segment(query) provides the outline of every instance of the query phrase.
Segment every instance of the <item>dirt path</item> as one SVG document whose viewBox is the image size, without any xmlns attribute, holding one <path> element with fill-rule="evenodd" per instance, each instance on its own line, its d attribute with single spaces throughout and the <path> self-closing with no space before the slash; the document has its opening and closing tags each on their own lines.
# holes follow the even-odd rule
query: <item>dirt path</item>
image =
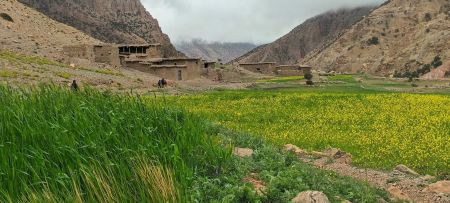
<svg viewBox="0 0 450 203">
<path fill-rule="evenodd" d="M 286 145 L 284 150 L 293 152 L 297 154 L 301 160 L 314 166 L 320 169 L 333 171 L 341 175 L 351 177 L 368 183 L 376 187 L 385 189 L 391 197 L 400 201 L 410 202 L 431 203 L 450 203 L 450 194 L 437 191 L 433 189 L 430 189 L 435 177 L 427 176 L 414 175 L 415 172 L 409 173 L 409 171 L 400 170 L 386 171 L 381 171 L 370 169 L 363 169 L 355 167 L 351 165 L 351 155 L 336 149 L 319 152 L 307 153 L 293 145 Z M 440 188 L 448 191 L 448 185 Z"/>
</svg>

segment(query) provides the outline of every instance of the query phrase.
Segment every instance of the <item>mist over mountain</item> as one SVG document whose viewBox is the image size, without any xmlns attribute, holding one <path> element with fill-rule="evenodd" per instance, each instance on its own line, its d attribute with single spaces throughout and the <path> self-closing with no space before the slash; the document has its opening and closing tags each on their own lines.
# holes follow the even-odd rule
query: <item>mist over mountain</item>
<svg viewBox="0 0 450 203">
<path fill-rule="evenodd" d="M 206 60 L 213 61 L 220 60 L 225 63 L 226 63 L 242 55 L 255 48 L 257 45 L 250 43 L 237 43 L 215 42 L 208 42 L 204 40 L 198 39 L 188 41 L 184 41 L 175 43 L 176 48 L 180 51 L 186 54 L 187 56 L 195 58 L 202 58 Z"/>
<path fill-rule="evenodd" d="M 297 63 L 303 59 L 308 53 L 323 46 L 329 41 L 339 36 L 340 34 L 367 15 L 372 11 L 373 7 L 368 6 L 349 9 L 343 9 L 331 11 L 325 13 L 309 19 L 300 25 L 296 27 L 290 32 L 277 40 L 271 43 L 260 46 L 235 60 L 236 61 L 241 63 L 250 62 L 275 62 L 285 64 L 290 64 Z"/>
</svg>

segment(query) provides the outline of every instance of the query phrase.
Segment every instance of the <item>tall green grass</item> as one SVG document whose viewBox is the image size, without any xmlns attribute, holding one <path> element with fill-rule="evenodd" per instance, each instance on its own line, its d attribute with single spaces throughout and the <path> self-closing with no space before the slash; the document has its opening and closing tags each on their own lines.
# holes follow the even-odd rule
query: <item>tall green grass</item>
<svg viewBox="0 0 450 203">
<path fill-rule="evenodd" d="M 140 97 L 130 96 L 122 96 L 89 90 L 74 93 L 60 88 L 46 86 L 28 90 L 18 90 L 0 85 L 0 202 L 179 202 L 190 201 L 187 191 L 195 175 L 220 173 L 220 166 L 230 157 L 230 150 L 220 147 L 207 135 L 202 126 L 202 121 L 176 108 L 168 108 L 152 101 L 142 101 Z"/>
</svg>

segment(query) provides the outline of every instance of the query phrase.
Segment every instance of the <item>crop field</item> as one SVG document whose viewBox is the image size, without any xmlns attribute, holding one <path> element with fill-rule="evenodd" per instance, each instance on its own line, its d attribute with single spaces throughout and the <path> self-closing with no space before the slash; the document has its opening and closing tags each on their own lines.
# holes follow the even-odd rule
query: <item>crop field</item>
<svg viewBox="0 0 450 203">
<path fill-rule="evenodd" d="M 354 162 L 360 166 L 390 170 L 398 164 L 405 164 L 420 172 L 435 175 L 446 175 L 450 170 L 450 102 L 450 95 L 445 95 L 388 93 L 369 91 L 353 92 L 316 92 L 309 90 L 273 90 L 269 91 L 259 90 L 247 90 L 243 91 L 226 91 L 176 98 L 175 102 L 191 111 L 209 118 L 222 125 L 238 131 L 248 132 L 256 136 L 262 137 L 280 146 L 288 143 L 297 145 L 308 150 L 320 150 L 330 147 L 337 147 L 351 153 L 354 157 Z"/>
<path fill-rule="evenodd" d="M 92 90 L 80 93 L 74 93 L 51 87 L 46 87 L 23 91 L 1 86 L 0 88 L 0 202 L 180 202 L 186 201 L 188 197 L 185 193 L 192 182 L 194 174 L 202 175 L 221 167 L 221 162 L 230 158 L 230 150 L 213 143 L 212 139 L 206 134 L 205 129 L 200 127 L 199 120 L 177 109 L 169 109 L 155 103 L 149 106 L 136 97 L 124 96 L 102 93 Z"/>
<path fill-rule="evenodd" d="M 173 107 L 153 99 L 149 100 L 137 96 L 103 93 L 90 89 L 79 92 L 74 92 L 51 86 L 23 89 L 0 86 L 0 202 L 29 202 L 34 203 L 47 202 L 51 203 L 68 202 L 168 202 L 288 202 L 300 192 L 308 190 L 319 190 L 327 194 L 332 202 L 339 202 L 345 199 L 355 202 L 375 202 L 380 198 L 387 199 L 386 193 L 365 183 L 327 171 L 319 170 L 300 161 L 293 154 L 281 153 L 278 147 L 266 142 L 261 138 L 223 128 L 177 107 Z M 250 173 L 258 173 L 259 178 L 265 182 L 267 188 L 265 194 L 258 194 L 250 183 L 243 181 Z M 241 159 L 232 155 L 232 146 L 249 147 L 257 150 L 252 158 Z"/>
</svg>

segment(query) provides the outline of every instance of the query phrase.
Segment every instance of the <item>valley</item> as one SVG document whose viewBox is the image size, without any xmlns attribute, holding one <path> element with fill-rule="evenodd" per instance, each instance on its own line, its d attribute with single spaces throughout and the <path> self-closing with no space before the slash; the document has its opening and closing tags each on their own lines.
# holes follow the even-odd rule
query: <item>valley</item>
<svg viewBox="0 0 450 203">
<path fill-rule="evenodd" d="M 5 0 L 0 2 L 0 183 L 0 202 L 78 202 L 250 202 L 343 203 L 450 202 L 450 53 L 449 0 L 391 0 L 379 5 L 370 4 L 339 8 L 305 19 L 302 23 L 273 42 L 258 46 L 253 43 L 227 43 L 226 35 L 245 35 L 251 32 L 263 37 L 269 32 L 209 29 L 211 35 L 229 32 L 216 42 L 197 40 L 172 42 L 161 23 L 152 14 L 174 18 L 172 9 L 184 9 L 188 14 L 196 2 L 157 2 L 146 0 L 97 0 L 91 1 Z M 255 9 L 264 14 L 263 5 L 272 6 L 262 0 L 255 8 L 247 7 L 240 13 L 228 13 L 222 18 L 224 25 L 236 16 L 242 20 L 246 28 L 254 28 L 242 16 L 257 18 L 270 30 L 271 20 L 257 15 L 240 15 Z M 221 17 L 223 11 L 212 8 L 204 13 Z M 200 22 L 193 22 L 192 29 L 204 30 Z M 237 30 L 241 22 L 233 22 Z"/>
</svg>

